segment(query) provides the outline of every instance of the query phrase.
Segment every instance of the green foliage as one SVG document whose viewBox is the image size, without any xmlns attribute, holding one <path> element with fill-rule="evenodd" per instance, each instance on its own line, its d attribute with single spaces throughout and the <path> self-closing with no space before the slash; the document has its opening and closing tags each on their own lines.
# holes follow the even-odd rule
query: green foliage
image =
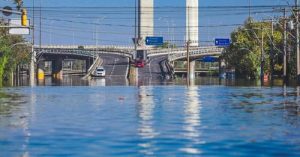
<svg viewBox="0 0 300 157">
<path fill-rule="evenodd" d="M 239 77 L 254 78 L 258 78 L 260 74 L 261 57 L 262 35 L 263 37 L 263 54 L 265 62 L 264 70 L 266 74 L 270 72 L 270 54 L 272 45 L 272 41 L 271 22 L 256 22 L 251 19 L 245 22 L 244 26 L 237 28 L 233 33 L 232 31 L 231 37 L 232 43 L 223 55 L 222 57 L 228 62 L 229 67 L 236 69 L 236 75 Z M 277 26 L 274 26 L 274 36 L 273 43 L 275 47 L 280 47 L 282 39 L 282 34 Z M 277 56 L 282 52 L 279 50 L 274 48 L 274 56 Z"/>
<path fill-rule="evenodd" d="M 28 46 L 24 45 L 14 45 L 17 43 L 21 43 L 25 41 L 22 36 L 10 35 L 7 34 L 7 29 L 1 27 L 0 32 L 0 87 L 3 83 L 3 80 L 9 79 L 10 75 L 15 69 L 17 65 L 23 64 L 27 64 L 30 58 L 30 50 Z M 0 25 L 5 25 L 4 21 L 0 21 Z"/>
<path fill-rule="evenodd" d="M 159 48 L 176 48 L 176 45 L 168 42 L 164 42 L 163 45 L 159 46 Z"/>
</svg>

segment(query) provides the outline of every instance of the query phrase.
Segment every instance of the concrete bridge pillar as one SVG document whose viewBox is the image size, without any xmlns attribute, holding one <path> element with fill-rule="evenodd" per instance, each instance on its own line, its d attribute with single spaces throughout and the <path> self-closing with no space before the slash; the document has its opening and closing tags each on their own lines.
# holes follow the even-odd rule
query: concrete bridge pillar
<svg viewBox="0 0 300 157">
<path fill-rule="evenodd" d="M 52 77 L 55 79 L 62 79 L 63 77 L 63 59 L 59 58 L 58 58 L 52 61 Z"/>
<path fill-rule="evenodd" d="M 219 74 L 220 78 L 226 78 L 226 70 L 225 72 L 226 68 L 226 64 L 224 60 L 220 59 L 219 60 Z"/>
<path fill-rule="evenodd" d="M 186 41 L 190 40 L 191 42 L 190 46 L 198 46 L 199 44 L 198 37 L 199 39 L 199 29 L 198 27 L 199 23 L 199 18 L 198 20 L 199 14 L 198 5 L 198 0 L 186 0 L 186 36 Z"/>
<path fill-rule="evenodd" d="M 86 71 L 87 73 L 89 69 L 93 63 L 93 59 L 91 58 L 87 59 L 86 59 L 85 63 L 86 61 Z"/>
<path fill-rule="evenodd" d="M 138 42 L 138 46 L 145 46 L 145 38 L 148 36 L 153 36 L 154 34 L 154 0 L 138 0 L 138 37 L 139 41 Z"/>
<path fill-rule="evenodd" d="M 190 80 L 194 80 L 195 78 L 195 65 L 196 61 L 195 60 L 190 62 L 190 68 L 189 66 L 190 70 L 189 68 L 190 73 L 189 74 L 189 78 Z"/>
<path fill-rule="evenodd" d="M 39 82 L 44 80 L 45 78 L 45 62 L 39 62 L 37 66 L 37 78 Z"/>
</svg>

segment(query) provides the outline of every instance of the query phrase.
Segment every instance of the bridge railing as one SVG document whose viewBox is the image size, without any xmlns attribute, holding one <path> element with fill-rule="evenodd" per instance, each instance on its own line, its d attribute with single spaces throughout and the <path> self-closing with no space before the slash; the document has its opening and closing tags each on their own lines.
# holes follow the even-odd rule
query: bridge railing
<svg viewBox="0 0 300 157">
<path fill-rule="evenodd" d="M 128 50 L 132 50 L 135 48 L 132 46 L 124 46 L 108 45 L 97 45 L 99 46 L 95 45 L 44 45 L 40 46 L 38 45 L 33 46 L 36 48 L 53 49 L 51 48 L 56 49 L 76 49 L 80 48 L 87 49 L 116 49 L 120 50 L 118 49 Z"/>
<path fill-rule="evenodd" d="M 190 49 L 190 54 L 189 52 L 190 57 L 194 57 L 208 55 L 221 55 L 224 50 L 224 48 L 214 47 L 200 47 L 197 49 Z M 184 58 L 186 57 L 187 50 L 186 49 L 184 50 L 170 53 L 168 56 L 168 60 L 171 61 L 172 61 Z"/>
<path fill-rule="evenodd" d="M 133 54 L 133 52 L 128 50 L 129 51 L 120 51 L 112 49 L 100 50 L 94 49 L 87 49 L 69 48 L 70 49 L 64 48 L 35 48 L 36 53 L 37 51 L 37 56 L 40 56 L 44 54 L 49 54 L 66 55 L 73 55 L 89 57 L 94 57 L 94 59 L 97 55 L 98 54 L 113 54 L 126 56 L 131 58 Z"/>
<path fill-rule="evenodd" d="M 185 52 L 186 54 L 186 48 L 184 47 L 180 48 L 173 48 L 161 49 L 149 50 L 148 52 L 149 56 L 162 55 L 164 54 L 167 55 L 171 53 L 171 54 L 175 54 L 179 53 L 180 54 Z M 192 47 L 191 46 L 190 51 L 196 53 L 202 52 L 201 53 L 204 51 L 223 51 L 223 48 L 218 47 L 214 46 L 209 46 L 205 47 Z"/>
</svg>

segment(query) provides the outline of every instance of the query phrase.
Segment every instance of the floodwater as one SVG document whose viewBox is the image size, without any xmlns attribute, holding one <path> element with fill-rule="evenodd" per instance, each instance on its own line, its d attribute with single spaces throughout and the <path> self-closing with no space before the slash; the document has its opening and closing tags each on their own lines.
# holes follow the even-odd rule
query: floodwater
<svg viewBox="0 0 300 157">
<path fill-rule="evenodd" d="M 261 87 L 248 85 L 240 86 L 218 84 L 219 80 L 211 80 L 204 83 L 199 80 L 197 84 L 203 84 L 189 87 L 181 85 L 184 81 L 169 83 L 163 83 L 169 85 L 135 86 L 129 84 L 120 85 L 101 80 L 94 80 L 94 86 L 85 85 L 79 86 L 73 86 L 66 84 L 60 84 L 66 86 L 46 86 L 4 88 L 0 89 L 0 157 L 32 157 L 41 156 L 45 157 L 68 156 L 89 157 L 126 156 L 130 157 L 139 156 L 261 156 L 300 156 L 300 88 L 282 87 Z M 204 84 L 216 84 L 214 85 L 202 85 Z"/>
</svg>

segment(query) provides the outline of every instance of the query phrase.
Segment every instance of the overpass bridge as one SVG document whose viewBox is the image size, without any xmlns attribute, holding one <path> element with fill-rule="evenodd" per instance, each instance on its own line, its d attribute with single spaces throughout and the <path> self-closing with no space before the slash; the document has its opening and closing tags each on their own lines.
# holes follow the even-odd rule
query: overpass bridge
<svg viewBox="0 0 300 157">
<path fill-rule="evenodd" d="M 128 65 L 130 64 L 129 61 L 133 59 L 135 52 L 134 47 L 128 46 L 105 46 L 83 45 L 44 45 L 40 46 L 34 46 L 34 50 L 36 53 L 36 58 L 37 64 L 39 69 L 43 68 L 41 63 L 44 61 L 52 61 L 52 69 L 53 75 L 61 75 L 62 65 L 62 61 L 65 59 L 77 59 L 86 61 L 86 68 L 90 70 L 90 66 L 93 65 L 94 60 L 100 55 L 112 55 L 116 57 L 120 56 L 128 58 Z M 187 51 L 185 47 L 181 48 L 147 48 L 147 56 L 151 58 L 155 58 L 159 57 L 161 61 L 164 60 L 169 62 L 166 63 L 172 62 L 178 60 L 186 60 L 186 55 Z M 191 72 L 193 72 L 195 60 L 205 56 L 220 56 L 225 49 L 213 46 L 207 46 L 205 47 L 191 47 L 190 50 L 191 68 Z M 149 71 L 157 71 L 157 65 L 152 64 Z M 110 57 L 111 60 L 115 57 Z M 171 66 L 171 64 L 168 65 Z"/>
</svg>

